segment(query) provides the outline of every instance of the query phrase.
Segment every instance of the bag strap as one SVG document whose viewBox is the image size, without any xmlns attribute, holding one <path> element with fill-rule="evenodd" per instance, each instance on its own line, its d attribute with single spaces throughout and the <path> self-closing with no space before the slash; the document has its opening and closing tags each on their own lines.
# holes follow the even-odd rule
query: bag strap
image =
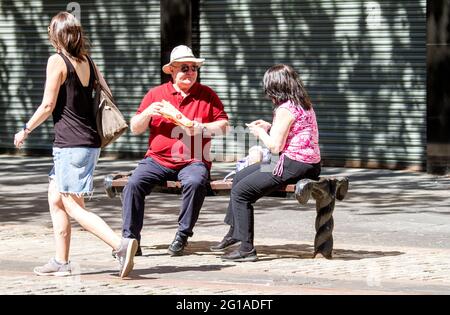
<svg viewBox="0 0 450 315">
<path fill-rule="evenodd" d="M 90 56 L 88 55 L 86 55 L 86 56 L 91 67 L 93 69 L 95 80 L 96 81 L 99 83 L 99 80 L 97 71 L 95 65 L 92 60 Z"/>
<path fill-rule="evenodd" d="M 95 66 L 93 63 L 92 58 L 91 60 L 90 56 L 86 55 L 87 60 L 88 60 L 91 71 L 91 76 L 93 71 L 94 78 L 93 89 L 92 93 L 94 93 L 95 90 L 96 92 L 96 86 L 98 83 L 99 82 L 98 77 Z M 89 97 L 93 100 L 93 106 L 92 108 L 93 112 L 93 116 L 96 117 L 98 113 L 98 108 L 95 103 L 95 98 L 92 96 Z M 87 98 L 89 96 L 85 94 Z"/>
<path fill-rule="evenodd" d="M 107 94 L 109 97 L 113 99 L 113 97 L 111 93 L 108 91 L 110 91 L 109 87 L 107 88 L 104 86 L 100 80 L 96 65 L 95 65 L 93 61 L 89 55 L 86 55 L 90 64 L 93 69 L 95 78 L 96 84 L 98 84 L 103 92 Z"/>
</svg>

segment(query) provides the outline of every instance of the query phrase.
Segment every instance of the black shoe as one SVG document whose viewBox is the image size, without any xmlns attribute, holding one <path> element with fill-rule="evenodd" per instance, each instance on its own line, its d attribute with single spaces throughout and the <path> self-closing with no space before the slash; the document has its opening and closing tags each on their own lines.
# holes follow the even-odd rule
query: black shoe
<svg viewBox="0 0 450 315">
<path fill-rule="evenodd" d="M 177 233 L 173 241 L 169 247 L 168 249 L 168 253 L 172 256 L 181 256 L 183 253 L 183 251 L 188 242 L 187 241 L 187 236 L 184 236 L 178 233 Z"/>
<path fill-rule="evenodd" d="M 257 261 L 257 254 L 255 249 L 252 249 L 252 250 L 248 252 L 243 252 L 238 249 L 232 252 L 221 256 L 222 261 L 226 261 L 243 262 L 251 261 L 252 262 Z"/>
<path fill-rule="evenodd" d="M 136 252 L 134 256 L 142 256 L 142 251 L 140 246 L 139 244 Z M 116 253 L 115 250 L 112 250 L 112 255 L 114 259 L 118 258 L 116 257 Z"/>
<path fill-rule="evenodd" d="M 136 256 L 142 256 L 142 250 L 139 244 L 136 252 L 135 255 Z"/>
<path fill-rule="evenodd" d="M 239 240 L 231 238 L 232 237 L 225 237 L 221 242 L 217 244 L 210 247 L 210 251 L 216 252 L 220 252 L 233 245 L 240 242 Z"/>
</svg>

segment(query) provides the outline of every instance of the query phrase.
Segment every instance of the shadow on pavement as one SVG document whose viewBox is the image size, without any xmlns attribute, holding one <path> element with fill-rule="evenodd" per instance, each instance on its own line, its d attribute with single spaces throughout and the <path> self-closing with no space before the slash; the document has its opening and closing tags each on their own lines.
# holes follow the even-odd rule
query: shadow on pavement
<svg viewBox="0 0 450 315">
<path fill-rule="evenodd" d="M 258 261 L 266 261 L 278 259 L 286 259 L 290 258 L 299 259 L 314 259 L 313 254 L 314 250 L 312 245 L 304 244 L 285 244 L 281 245 L 255 245 L 258 255 Z M 333 256 L 332 260 L 358 260 L 372 258 L 378 258 L 390 256 L 397 256 L 405 253 L 398 251 L 374 251 L 358 250 L 336 249 L 333 250 Z M 217 243 L 215 242 L 203 241 L 198 241 L 194 242 L 190 242 L 184 251 L 185 255 L 197 255 L 202 256 L 206 255 L 210 256 L 213 255 L 220 257 L 221 252 L 210 252 L 209 247 Z M 143 247 L 144 252 L 145 250 L 144 256 L 153 256 L 146 251 L 156 250 L 167 249 L 168 244 L 157 244 L 159 245 L 154 245 L 147 249 Z M 227 252 L 233 249 L 237 247 L 230 247 Z M 319 256 L 315 259 L 320 259 Z"/>
<path fill-rule="evenodd" d="M 148 280 L 153 279 L 157 279 L 158 277 L 153 278 L 145 277 L 143 276 L 155 274 L 168 274 L 184 272 L 203 272 L 216 271 L 231 267 L 231 265 L 204 265 L 196 266 L 157 266 L 151 267 L 144 269 L 134 269 L 129 275 L 126 279 L 133 279 L 135 280 L 144 279 Z M 103 270 L 101 271 L 85 272 L 81 272 L 81 276 L 96 275 L 106 275 L 108 274 L 119 279 L 117 270 Z"/>
</svg>

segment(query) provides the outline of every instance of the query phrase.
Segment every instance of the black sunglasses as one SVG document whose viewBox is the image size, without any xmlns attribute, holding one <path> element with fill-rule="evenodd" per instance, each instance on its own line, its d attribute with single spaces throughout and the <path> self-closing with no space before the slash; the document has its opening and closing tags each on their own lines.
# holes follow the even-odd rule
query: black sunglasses
<svg viewBox="0 0 450 315">
<path fill-rule="evenodd" d="M 184 64 L 180 66 L 179 67 L 181 72 L 186 73 L 190 70 L 189 69 L 193 72 L 197 72 L 199 68 L 199 66 L 195 65 L 193 65 L 189 67 L 189 65 Z"/>
</svg>

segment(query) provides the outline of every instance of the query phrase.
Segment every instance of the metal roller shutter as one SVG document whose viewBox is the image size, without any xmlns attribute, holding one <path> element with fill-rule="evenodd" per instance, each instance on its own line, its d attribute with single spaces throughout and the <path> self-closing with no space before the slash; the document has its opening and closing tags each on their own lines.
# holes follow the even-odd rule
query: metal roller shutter
<svg viewBox="0 0 450 315">
<path fill-rule="evenodd" d="M 325 165 L 378 166 L 397 168 L 404 167 L 423 169 L 425 164 L 426 130 L 426 48 L 425 44 L 426 28 L 426 4 L 424 0 L 409 1 L 285 0 L 230 0 L 226 1 L 200 0 L 200 55 L 207 60 L 201 72 L 202 83 L 212 87 L 220 96 L 231 119 L 231 124 L 243 128 L 244 123 L 259 118 L 272 120 L 271 103 L 262 96 L 262 78 L 266 69 L 277 62 L 291 64 L 300 74 L 313 101 L 318 119 L 322 154 Z M 227 140 L 224 147 L 220 138 L 213 146 L 215 153 L 238 151 L 238 155 L 243 155 L 242 139 Z"/>
<path fill-rule="evenodd" d="M 81 22 L 92 45 L 92 56 L 104 74 L 122 111 L 128 121 L 135 112 L 142 98 L 150 87 L 160 84 L 160 0 L 142 1 L 127 1 L 111 0 L 109 1 L 77 1 L 80 11 L 74 11 L 80 13 Z M 0 5 L 0 66 L 1 70 L 0 83 L 0 148 L 13 149 L 13 135 L 33 113 L 42 100 L 47 59 L 54 51 L 49 43 L 47 35 L 47 27 L 52 17 L 58 12 L 68 9 L 68 1 L 13 1 L 1 0 Z M 32 133 L 26 144 L 26 149 L 50 149 L 53 136 L 53 124 L 51 118 Z M 146 152 L 148 135 L 135 136 L 129 131 L 106 151 Z"/>
</svg>

